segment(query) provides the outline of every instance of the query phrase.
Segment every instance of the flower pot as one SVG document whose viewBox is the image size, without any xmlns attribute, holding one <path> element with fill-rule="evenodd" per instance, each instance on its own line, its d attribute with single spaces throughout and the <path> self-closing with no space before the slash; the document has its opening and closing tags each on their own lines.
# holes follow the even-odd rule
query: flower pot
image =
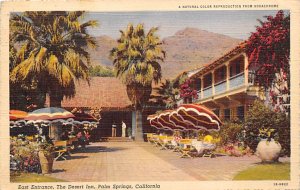
<svg viewBox="0 0 300 190">
<path fill-rule="evenodd" d="M 39 151 L 38 153 L 41 167 L 42 170 L 42 174 L 45 174 L 52 173 L 53 163 L 54 159 L 54 155 L 52 154 L 51 154 L 48 156 L 45 155 L 43 151 Z"/>
<path fill-rule="evenodd" d="M 263 161 L 261 162 L 276 162 L 278 161 L 281 149 L 281 145 L 277 142 L 272 139 L 270 140 L 272 141 L 267 141 L 266 139 L 262 139 L 259 143 L 256 150 L 257 152 L 258 157 Z"/>
</svg>

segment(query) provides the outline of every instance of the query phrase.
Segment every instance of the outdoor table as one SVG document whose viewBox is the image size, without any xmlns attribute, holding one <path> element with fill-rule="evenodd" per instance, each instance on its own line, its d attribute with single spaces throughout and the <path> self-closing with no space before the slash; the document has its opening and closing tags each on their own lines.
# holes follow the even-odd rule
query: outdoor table
<svg viewBox="0 0 300 190">
<path fill-rule="evenodd" d="M 195 139 L 196 140 L 192 140 L 192 145 L 197 151 L 198 155 L 202 153 L 205 149 L 205 147 L 202 141 L 199 141 Z"/>
</svg>

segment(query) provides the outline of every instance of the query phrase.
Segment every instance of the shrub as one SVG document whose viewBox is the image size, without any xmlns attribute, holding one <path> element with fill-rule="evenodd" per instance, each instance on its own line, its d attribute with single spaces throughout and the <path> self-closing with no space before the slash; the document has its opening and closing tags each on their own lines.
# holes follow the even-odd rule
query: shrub
<svg viewBox="0 0 300 190">
<path fill-rule="evenodd" d="M 266 130 L 275 129 L 278 134 L 278 140 L 282 147 L 283 152 L 286 156 L 290 154 L 290 121 L 289 116 L 282 112 L 276 112 L 272 110 L 268 107 L 262 102 L 257 100 L 249 110 L 247 115 L 245 119 L 246 139 L 246 143 L 251 149 L 255 151 L 258 143 L 259 139 L 260 130 L 268 129 Z"/>
<path fill-rule="evenodd" d="M 228 121 L 224 123 L 219 132 L 220 140 L 220 145 L 226 145 L 231 143 L 235 143 L 241 141 L 240 136 L 241 136 L 241 132 L 243 128 L 242 124 L 238 122 L 234 121 Z"/>
</svg>

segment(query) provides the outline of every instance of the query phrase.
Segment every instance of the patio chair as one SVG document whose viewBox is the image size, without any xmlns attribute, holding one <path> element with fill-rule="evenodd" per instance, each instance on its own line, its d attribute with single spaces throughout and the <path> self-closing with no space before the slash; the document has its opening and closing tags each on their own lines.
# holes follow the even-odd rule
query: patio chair
<svg viewBox="0 0 300 190">
<path fill-rule="evenodd" d="M 147 139 L 148 143 L 154 143 L 152 137 L 153 139 L 153 133 L 147 133 L 146 136 L 147 134 Z"/>
<path fill-rule="evenodd" d="M 159 147 L 160 146 L 159 141 L 159 137 L 158 139 L 159 136 L 155 134 L 152 136 L 152 139 L 154 146 Z"/>
<path fill-rule="evenodd" d="M 190 153 L 193 149 L 191 143 L 192 143 L 192 139 L 181 139 L 179 145 L 180 143 L 180 148 L 181 156 L 179 157 L 183 158 L 187 157 L 189 158 L 193 157 L 190 155 Z"/>
<path fill-rule="evenodd" d="M 168 142 L 167 140 L 167 136 L 159 136 L 159 145 L 161 146 L 161 150 L 167 150 L 167 146 Z"/>
<path fill-rule="evenodd" d="M 166 145 L 168 149 L 172 149 L 173 148 L 172 145 L 172 140 L 175 138 L 172 136 L 167 136 L 166 141 Z"/>
<path fill-rule="evenodd" d="M 60 158 L 61 158 L 65 160 L 68 158 L 64 157 L 67 155 L 70 156 L 68 145 L 67 141 L 55 141 L 54 143 L 55 153 L 57 153 L 57 156 L 55 157 L 55 161 L 59 159 Z"/>
<path fill-rule="evenodd" d="M 179 143 L 178 143 L 173 139 L 171 142 L 171 146 L 173 150 L 173 152 L 180 152 L 180 148 L 181 148 Z"/>
<path fill-rule="evenodd" d="M 67 142 L 67 146 L 70 151 L 72 151 L 76 149 L 78 145 L 78 141 L 77 137 L 74 137 L 70 138 Z"/>
</svg>

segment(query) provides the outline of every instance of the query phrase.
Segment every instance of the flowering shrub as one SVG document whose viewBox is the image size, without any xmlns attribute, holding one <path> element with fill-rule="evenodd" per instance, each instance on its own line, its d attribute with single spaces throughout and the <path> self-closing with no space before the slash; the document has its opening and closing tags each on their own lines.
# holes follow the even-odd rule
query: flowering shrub
<svg viewBox="0 0 300 190">
<path fill-rule="evenodd" d="M 249 156 L 253 154 L 253 151 L 248 147 L 245 148 L 241 146 L 239 146 L 236 144 L 227 144 L 229 145 L 225 145 L 217 148 L 216 152 L 224 154 L 231 156 L 233 156 L 237 157 L 247 155 Z"/>
<path fill-rule="evenodd" d="M 184 83 L 180 85 L 180 97 L 183 98 L 192 98 L 192 97 L 196 99 L 198 98 L 198 95 L 196 90 L 195 90 L 191 87 L 192 81 L 190 79 L 186 79 Z"/>
<path fill-rule="evenodd" d="M 33 172 L 40 173 L 40 165 L 39 161 L 38 152 L 39 147 L 37 143 L 35 142 L 31 142 L 25 139 L 15 138 L 11 138 L 10 142 L 10 155 L 11 153 L 10 162 L 11 170 L 15 170 L 29 172 Z"/>
<path fill-rule="evenodd" d="M 267 21 L 264 22 L 260 21 L 261 26 L 257 26 L 256 31 L 251 35 L 247 41 L 246 52 L 249 58 L 249 68 L 256 70 L 256 77 L 255 79 L 258 84 L 266 89 L 270 88 L 270 94 L 272 101 L 273 106 L 280 110 L 284 110 L 288 109 L 282 106 L 278 106 L 277 99 L 279 99 L 281 105 L 285 104 L 289 104 L 289 98 L 281 98 L 283 96 L 288 97 L 290 93 L 289 91 L 290 71 L 290 15 L 285 15 L 282 10 L 277 13 L 275 17 L 269 16 L 267 17 Z"/>
</svg>

